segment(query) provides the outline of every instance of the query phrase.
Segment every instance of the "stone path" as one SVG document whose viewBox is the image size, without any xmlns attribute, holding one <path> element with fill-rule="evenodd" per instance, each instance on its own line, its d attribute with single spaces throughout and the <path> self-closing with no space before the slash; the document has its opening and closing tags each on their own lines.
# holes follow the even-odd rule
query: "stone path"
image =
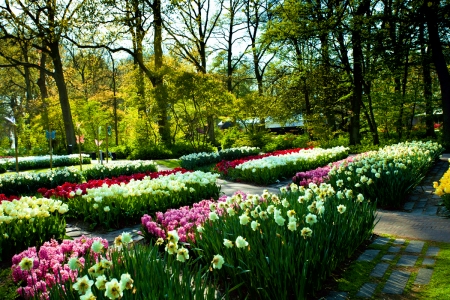
<svg viewBox="0 0 450 300">
<path fill-rule="evenodd" d="M 440 197 L 434 194 L 433 182 L 438 181 L 449 168 L 448 161 L 439 160 L 428 173 L 419 186 L 418 185 L 408 197 L 407 202 L 403 205 L 403 210 L 413 215 L 424 215 L 433 216 L 435 215 L 448 216 L 449 214 L 448 210 L 443 206 Z"/>
<path fill-rule="evenodd" d="M 357 261 L 365 263 L 371 268 L 371 272 L 366 281 L 354 295 L 344 292 L 332 292 L 324 299 L 349 299 L 354 297 L 361 298 L 389 299 L 392 295 L 402 295 L 409 280 L 414 285 L 425 285 L 430 282 L 436 258 L 439 254 L 439 248 L 429 246 L 423 241 L 399 239 L 391 239 L 383 237 L 378 237 L 360 256 Z"/>
</svg>

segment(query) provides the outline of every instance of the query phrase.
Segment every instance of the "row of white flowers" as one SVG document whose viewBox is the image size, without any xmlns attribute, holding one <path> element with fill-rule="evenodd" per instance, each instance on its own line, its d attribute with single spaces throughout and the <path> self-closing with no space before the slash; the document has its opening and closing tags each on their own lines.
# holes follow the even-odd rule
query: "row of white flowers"
<svg viewBox="0 0 450 300">
<path fill-rule="evenodd" d="M 108 197 L 116 197 L 120 196 L 125 198 L 139 196 L 146 194 L 160 195 L 163 194 L 169 196 L 171 192 L 187 191 L 187 184 L 199 184 L 203 186 L 214 184 L 219 176 L 218 174 L 206 173 L 199 171 L 188 173 L 180 173 L 172 174 L 154 179 L 147 177 L 140 181 L 132 180 L 127 184 L 123 183 L 119 184 L 114 184 L 110 186 L 105 185 L 99 188 L 87 189 L 87 194 L 83 195 L 82 197 L 88 200 L 94 200 L 94 202 L 101 203 L 103 198 Z"/>
<path fill-rule="evenodd" d="M 259 154 L 260 149 L 256 147 L 252 147 L 244 146 L 245 147 L 231 148 L 226 149 L 216 152 L 206 152 L 194 153 L 186 155 L 180 157 L 181 162 L 181 166 L 188 169 L 192 169 L 198 166 L 204 165 L 221 161 L 222 160 L 228 160 L 235 159 L 251 155 Z"/>
<path fill-rule="evenodd" d="M 328 149 L 317 148 L 311 149 L 303 150 L 299 152 L 292 153 L 274 156 L 265 157 L 257 160 L 251 160 L 237 166 L 236 165 L 236 169 L 245 170 L 251 170 L 255 172 L 257 169 L 261 169 L 266 168 L 270 169 L 286 165 L 290 163 L 296 163 L 301 161 L 314 160 L 319 156 L 328 156 L 330 159 L 349 150 L 348 148 L 341 146 Z"/>
<path fill-rule="evenodd" d="M 49 217 L 51 213 L 53 213 L 56 211 L 61 214 L 65 213 L 69 210 L 68 205 L 59 200 L 45 198 L 27 197 L 22 197 L 18 200 L 8 201 L 3 201 L 0 205 L 0 225 L 4 222 L 8 224 L 15 219 L 26 219 L 28 220 L 39 217 Z"/>
<path fill-rule="evenodd" d="M 26 170 L 36 168 L 44 168 L 49 167 L 50 163 L 50 155 L 43 156 L 18 157 L 19 170 Z M 53 166 L 66 166 L 75 165 L 79 164 L 80 160 L 79 154 L 72 154 L 70 155 L 52 155 L 52 162 Z M 15 158 L 2 158 L 0 161 L 0 168 L 3 167 L 6 169 L 15 169 Z M 81 160 L 85 163 L 91 163 L 90 156 L 86 154 L 82 154 Z"/>
</svg>

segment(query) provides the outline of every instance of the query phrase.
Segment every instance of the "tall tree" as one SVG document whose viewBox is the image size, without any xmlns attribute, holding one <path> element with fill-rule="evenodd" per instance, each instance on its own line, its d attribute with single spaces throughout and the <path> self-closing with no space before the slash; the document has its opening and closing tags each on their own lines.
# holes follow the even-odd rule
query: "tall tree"
<svg viewBox="0 0 450 300">
<path fill-rule="evenodd" d="M 0 6 L 0 39 L 4 44 L 14 45 L 20 43 L 20 41 L 29 41 L 30 47 L 36 51 L 45 52 L 52 61 L 52 65 L 45 68 L 39 64 L 11 57 L 5 51 L 0 51 L 0 56 L 7 58 L 12 63 L 3 66 L 10 66 L 19 65 L 27 67 L 37 68 L 53 78 L 58 89 L 59 99 L 63 118 L 67 149 L 70 152 L 75 144 L 75 134 L 72 120 L 72 116 L 64 74 L 61 51 L 61 47 L 63 43 L 63 37 L 72 27 L 78 16 L 78 13 L 86 2 L 83 0 L 75 2 L 53 1 L 47 0 L 27 1 L 16 0 L 12 1 L 5 1 Z"/>
<path fill-rule="evenodd" d="M 212 37 L 218 24 L 221 13 L 223 9 L 222 0 L 219 0 L 218 7 L 210 0 L 195 0 L 191 1 L 181 0 L 173 2 L 174 9 L 171 22 L 168 21 L 164 23 L 164 27 L 174 42 L 173 51 L 180 56 L 193 64 L 198 72 L 203 74 L 207 74 L 207 57 L 209 56 L 208 47 L 208 43 Z M 215 144 L 215 115 L 211 112 L 207 119 L 207 129 L 209 138 L 211 143 Z"/>
<path fill-rule="evenodd" d="M 441 4 L 440 0 L 431 0 L 427 2 L 424 0 L 423 7 L 425 13 L 429 37 L 429 44 L 431 49 L 433 62 L 435 66 L 440 86 L 442 100 L 443 120 L 443 140 L 447 148 L 450 147 L 450 76 L 445 57 L 443 52 L 441 40 L 439 32 L 439 25 L 442 24 L 444 16 L 442 12 Z"/>
</svg>

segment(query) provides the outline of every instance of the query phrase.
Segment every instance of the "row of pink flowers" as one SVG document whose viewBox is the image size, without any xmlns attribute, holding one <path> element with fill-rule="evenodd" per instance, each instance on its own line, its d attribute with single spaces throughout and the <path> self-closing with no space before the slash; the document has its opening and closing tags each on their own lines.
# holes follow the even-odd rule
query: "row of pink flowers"
<svg viewBox="0 0 450 300">
<path fill-rule="evenodd" d="M 98 260 L 99 254 L 91 251 L 91 246 L 95 241 L 99 241 L 105 249 L 109 247 L 107 240 L 98 237 L 90 238 L 83 236 L 74 240 L 63 240 L 60 245 L 56 240 L 52 240 L 43 244 L 37 252 L 36 247 L 31 247 L 19 254 L 13 256 L 12 261 L 12 275 L 15 282 L 23 281 L 27 286 L 18 288 L 17 292 L 23 297 L 30 298 L 34 297 L 36 293 L 41 294 L 43 298 L 46 298 L 48 289 L 56 284 L 62 284 L 68 280 L 75 281 L 78 275 L 78 270 L 71 270 L 67 263 L 69 259 L 73 257 L 78 258 L 80 263 L 84 266 L 84 260 L 83 256 L 88 253 L 91 255 L 94 260 Z M 19 265 L 23 258 L 28 258 L 33 261 L 33 265 L 30 270 L 23 270 Z"/>
<path fill-rule="evenodd" d="M 312 147 L 308 148 L 298 148 L 286 150 L 280 150 L 268 153 L 260 154 L 261 155 L 249 156 L 244 158 L 238 159 L 232 161 L 228 161 L 224 160 L 216 164 L 215 169 L 215 170 L 224 175 L 228 174 L 229 169 L 234 169 L 235 167 L 248 161 L 260 159 L 265 157 L 281 155 L 285 155 L 287 154 L 299 152 L 303 150 L 310 149 L 312 149 Z"/>
<path fill-rule="evenodd" d="M 178 209 L 168 209 L 165 213 L 157 212 L 155 221 L 151 216 L 145 214 L 141 219 L 141 223 L 146 233 L 154 237 L 165 239 L 168 231 L 177 230 L 177 232 L 181 242 L 195 241 L 194 234 L 197 226 L 201 226 L 205 221 L 209 219 L 210 207 L 211 204 L 215 204 L 226 201 L 227 197 L 226 195 L 219 197 L 217 202 L 213 200 L 203 200 L 195 204 L 191 207 L 185 206 Z M 246 200 L 246 194 L 242 192 L 235 192 L 242 195 L 242 199 Z M 218 209 L 216 211 L 220 214 L 222 210 Z"/>
<path fill-rule="evenodd" d="M 328 174 L 332 166 L 339 166 L 342 164 L 346 164 L 353 161 L 354 157 L 348 157 L 348 158 L 338 161 L 326 166 L 317 168 L 316 169 L 303 172 L 299 172 L 292 178 L 292 182 L 300 186 L 307 186 L 311 183 L 319 184 L 328 181 Z"/>
<path fill-rule="evenodd" d="M 116 177 L 102 179 L 96 180 L 90 180 L 85 183 L 71 183 L 67 182 L 53 189 L 40 188 L 38 191 L 43 197 L 49 198 L 53 196 L 55 197 L 67 199 L 73 197 L 71 194 L 76 193 L 79 189 L 82 195 L 86 194 L 86 189 L 98 188 L 103 186 L 105 184 L 108 186 L 115 184 L 125 183 L 126 184 L 133 180 L 141 180 L 145 177 L 150 177 L 152 180 L 161 176 L 165 176 L 179 172 L 184 173 L 191 172 L 182 168 L 176 168 L 172 170 L 161 171 L 157 172 L 152 172 L 138 173 L 130 175 L 123 175 Z"/>
</svg>

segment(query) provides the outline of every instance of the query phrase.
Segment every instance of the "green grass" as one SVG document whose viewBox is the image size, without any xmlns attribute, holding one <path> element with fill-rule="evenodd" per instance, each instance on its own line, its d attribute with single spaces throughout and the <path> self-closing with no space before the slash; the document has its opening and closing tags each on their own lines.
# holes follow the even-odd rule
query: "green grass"
<svg viewBox="0 0 450 300">
<path fill-rule="evenodd" d="M 1 299 L 5 299 L 11 300 L 20 298 L 18 297 L 20 296 L 16 293 L 17 287 L 14 283 L 11 275 L 11 271 L 10 267 L 5 266 L 1 266 L 0 269 L 0 295 Z"/>
<path fill-rule="evenodd" d="M 169 168 L 173 169 L 179 167 L 180 167 L 180 161 L 176 159 L 171 159 L 169 160 L 155 160 L 155 161 L 158 165 L 162 165 Z"/>
<path fill-rule="evenodd" d="M 429 246 L 436 246 L 440 248 L 440 251 L 437 257 L 436 262 L 431 280 L 429 284 L 416 288 L 417 295 L 419 296 L 419 299 L 447 299 L 450 294 L 450 286 L 449 282 L 450 274 L 450 244 L 446 243 L 431 243 L 430 241 Z"/>
<path fill-rule="evenodd" d="M 450 285 L 448 284 L 450 276 L 450 243 L 426 242 L 421 254 L 414 267 L 408 269 L 412 271 L 411 275 L 405 288 L 403 295 L 396 296 L 392 296 L 392 299 L 446 299 L 450 293 Z M 370 278 L 370 274 L 377 263 L 381 262 L 382 256 L 387 253 L 388 248 L 392 245 L 392 241 L 382 246 L 378 246 L 370 245 L 369 248 L 377 249 L 381 250 L 379 255 L 371 262 L 363 262 L 353 261 L 350 265 L 341 275 L 336 281 L 337 285 L 337 290 L 347 292 L 350 299 L 357 299 L 356 294 L 364 283 L 368 282 L 368 278 Z M 429 246 L 435 246 L 440 248 L 440 252 L 436 258 L 436 264 L 432 267 L 434 270 L 431 280 L 429 284 L 420 286 L 414 284 L 419 267 L 424 268 L 422 265 L 423 257 Z M 370 282 L 379 283 L 373 294 L 373 299 L 378 299 L 382 297 L 381 292 L 392 271 L 390 267 L 381 279 L 371 277 Z M 392 266 L 398 262 L 399 257 L 390 262 L 384 261 Z M 408 243 L 408 241 L 400 247 L 404 250 Z M 394 240 L 395 236 L 384 236 Z"/>
</svg>

